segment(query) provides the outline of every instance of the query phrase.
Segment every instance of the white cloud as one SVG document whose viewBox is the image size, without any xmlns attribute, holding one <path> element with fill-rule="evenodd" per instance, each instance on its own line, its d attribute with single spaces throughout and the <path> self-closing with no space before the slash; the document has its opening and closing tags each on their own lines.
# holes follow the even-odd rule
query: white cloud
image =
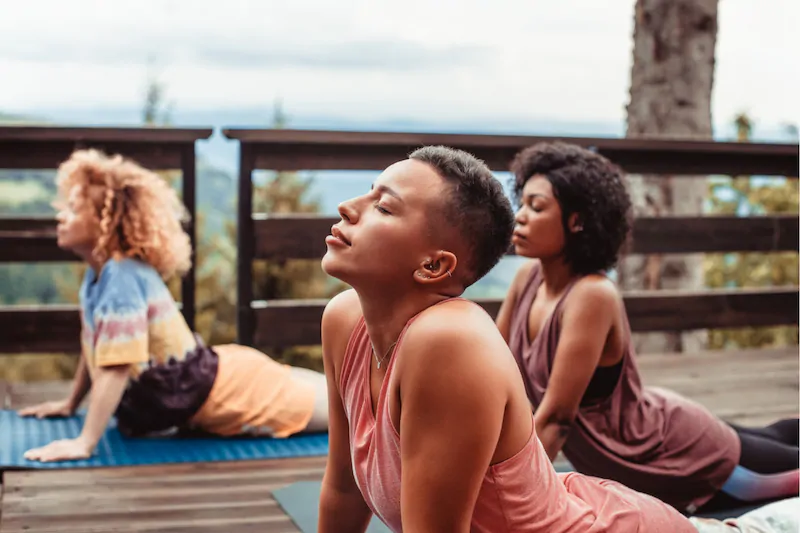
<svg viewBox="0 0 800 533">
<path fill-rule="evenodd" d="M 633 1 L 566 0 L 559 2 L 500 0 L 494 3 L 476 0 L 430 2 L 421 0 L 326 2 L 319 0 L 285 2 L 258 0 L 137 0 L 93 1 L 0 0 L 0 108 L 10 111 L 34 110 L 38 107 L 136 106 L 141 102 L 148 56 L 157 56 L 169 96 L 179 108 L 267 106 L 280 95 L 289 110 L 358 116 L 425 117 L 550 117 L 568 120 L 623 121 L 630 72 Z M 714 109 L 715 119 L 726 119 L 739 110 L 750 110 L 758 121 L 771 123 L 800 118 L 800 104 L 792 93 L 799 83 L 793 29 L 800 11 L 795 1 L 774 0 L 758 5 L 749 0 L 721 0 Z"/>
</svg>

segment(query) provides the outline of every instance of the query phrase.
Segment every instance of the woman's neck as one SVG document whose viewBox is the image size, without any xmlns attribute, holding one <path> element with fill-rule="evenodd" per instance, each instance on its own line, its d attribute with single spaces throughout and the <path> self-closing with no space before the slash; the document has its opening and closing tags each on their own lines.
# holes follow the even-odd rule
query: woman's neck
<svg viewBox="0 0 800 533">
<path fill-rule="evenodd" d="M 561 256 L 553 259 L 541 260 L 541 269 L 544 282 L 544 287 L 548 295 L 553 296 L 560 294 L 575 277 L 571 267 Z"/>
<path fill-rule="evenodd" d="M 87 266 L 93 270 L 95 274 L 95 278 L 98 278 L 103 267 L 104 263 L 100 262 L 95 258 L 93 253 L 93 249 L 73 249 L 72 252 L 83 260 L 87 265 Z"/>
<path fill-rule="evenodd" d="M 444 295 L 427 293 L 412 290 L 404 293 L 386 294 L 374 294 L 366 293 L 356 290 L 359 296 L 362 312 L 365 320 L 367 331 L 378 359 L 385 355 L 398 339 L 406 325 L 413 317 L 429 307 L 448 298 Z"/>
</svg>

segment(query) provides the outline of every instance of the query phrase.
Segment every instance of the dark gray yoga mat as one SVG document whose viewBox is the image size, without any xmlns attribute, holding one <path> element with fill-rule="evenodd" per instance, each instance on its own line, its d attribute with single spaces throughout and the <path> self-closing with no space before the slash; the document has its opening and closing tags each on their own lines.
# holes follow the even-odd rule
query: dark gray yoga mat
<svg viewBox="0 0 800 533">
<path fill-rule="evenodd" d="M 302 481 L 272 492 L 279 504 L 303 533 L 317 533 L 318 508 L 320 489 L 320 481 Z M 721 511 L 705 513 L 697 513 L 699 517 L 722 519 L 738 517 L 747 512 L 764 505 L 764 501 L 760 503 Z M 389 529 L 374 516 L 366 533 L 390 533 Z"/>
<path fill-rule="evenodd" d="M 321 481 L 304 481 L 297 482 L 272 492 L 281 507 L 303 533 L 317 533 L 319 497 Z M 373 516 L 366 533 L 390 533 L 390 531 L 380 520 Z"/>
</svg>

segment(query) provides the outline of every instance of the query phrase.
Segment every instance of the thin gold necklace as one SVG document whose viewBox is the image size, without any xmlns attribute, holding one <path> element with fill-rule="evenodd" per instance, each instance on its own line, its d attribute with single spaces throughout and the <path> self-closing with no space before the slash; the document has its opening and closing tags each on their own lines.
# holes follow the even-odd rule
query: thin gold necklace
<svg viewBox="0 0 800 533">
<path fill-rule="evenodd" d="M 384 356 L 379 360 L 377 357 L 377 354 L 373 343 L 372 345 L 373 353 L 377 363 L 377 368 L 380 369 L 382 363 L 389 354 L 394 346 L 398 343 L 397 339 L 395 342 L 391 344 Z"/>
</svg>

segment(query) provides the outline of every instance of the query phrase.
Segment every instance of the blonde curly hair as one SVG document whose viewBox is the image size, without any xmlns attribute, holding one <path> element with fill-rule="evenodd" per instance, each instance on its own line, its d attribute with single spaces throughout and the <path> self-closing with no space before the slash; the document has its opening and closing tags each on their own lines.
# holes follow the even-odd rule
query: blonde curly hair
<svg viewBox="0 0 800 533">
<path fill-rule="evenodd" d="M 109 259 L 134 258 L 147 263 L 157 270 L 163 279 L 184 275 L 190 269 L 192 251 L 190 239 L 182 224 L 190 218 L 188 212 L 174 189 L 157 174 L 119 155 L 109 156 L 96 149 L 82 149 L 74 152 L 59 167 L 56 180 L 59 198 L 55 204 L 63 204 L 75 187 L 81 187 L 80 192 L 87 205 L 94 207 L 94 215 L 99 223 L 99 237 L 93 251 L 94 259 L 103 264 Z"/>
</svg>

